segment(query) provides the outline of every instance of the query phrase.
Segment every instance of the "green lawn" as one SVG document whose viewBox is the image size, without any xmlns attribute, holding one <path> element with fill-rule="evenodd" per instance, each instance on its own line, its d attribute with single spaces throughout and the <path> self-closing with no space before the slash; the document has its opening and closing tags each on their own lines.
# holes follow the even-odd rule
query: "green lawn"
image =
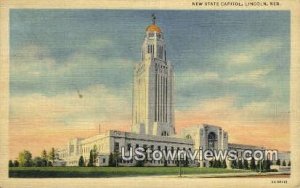
<svg viewBox="0 0 300 188">
<path fill-rule="evenodd" d="M 139 176 L 164 175 L 179 175 L 179 167 L 11 167 L 9 170 L 9 177 L 30 178 L 36 178 L 59 177 L 111 177 Z M 228 169 L 218 168 L 209 168 L 187 167 L 182 167 L 182 174 L 200 174 L 217 173 L 221 173 L 250 172 L 245 170 Z"/>
</svg>

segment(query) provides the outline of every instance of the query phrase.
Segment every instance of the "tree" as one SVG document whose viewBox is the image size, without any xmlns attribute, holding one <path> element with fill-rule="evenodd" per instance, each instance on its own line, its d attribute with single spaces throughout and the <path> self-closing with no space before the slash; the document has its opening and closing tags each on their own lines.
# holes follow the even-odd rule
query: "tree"
<svg viewBox="0 0 300 188">
<path fill-rule="evenodd" d="M 90 167 L 94 166 L 93 165 L 93 160 L 94 162 L 93 157 L 92 150 L 90 150 L 90 152 L 89 161 L 87 166 Z"/>
<path fill-rule="evenodd" d="M 284 160 L 283 159 L 282 166 L 286 166 L 286 161 Z"/>
<path fill-rule="evenodd" d="M 257 171 L 263 171 L 263 167 L 262 162 L 260 159 L 257 163 L 256 168 Z"/>
<path fill-rule="evenodd" d="M 41 157 L 35 157 L 33 160 L 33 165 L 36 167 L 42 167 L 43 165 L 43 161 Z"/>
<path fill-rule="evenodd" d="M 83 156 L 80 156 L 78 164 L 79 167 L 84 167 L 85 165 L 84 166 L 84 161 Z"/>
<path fill-rule="evenodd" d="M 93 157 L 93 165 L 95 165 L 97 158 L 98 154 L 99 154 L 97 150 L 97 146 L 95 145 L 94 145 L 92 153 Z"/>
<path fill-rule="evenodd" d="M 47 161 L 48 157 L 46 150 L 43 150 L 41 154 L 42 164 L 42 166 L 47 166 L 47 165 L 48 159 Z"/>
<path fill-rule="evenodd" d="M 48 158 L 47 151 L 44 149 L 41 154 L 41 158 L 43 159 L 47 159 Z"/>
<path fill-rule="evenodd" d="M 52 163 L 53 165 L 55 158 L 55 149 L 52 147 L 49 153 L 48 157 L 49 159 Z"/>
<path fill-rule="evenodd" d="M 242 160 L 238 160 L 238 167 L 239 169 L 243 169 L 244 168 Z"/>
<path fill-rule="evenodd" d="M 14 165 L 12 161 L 13 160 L 9 160 L 9 167 L 14 167 Z"/>
<path fill-rule="evenodd" d="M 115 166 L 115 162 L 114 158 L 113 153 L 110 153 L 109 158 L 109 166 L 112 166 L 110 167 Z"/>
<path fill-rule="evenodd" d="M 235 169 L 236 167 L 237 169 L 237 161 L 235 160 L 233 160 L 231 164 L 231 168 Z"/>
<path fill-rule="evenodd" d="M 265 171 L 270 171 L 270 167 L 272 163 L 271 160 L 267 159 L 266 161 L 265 159 L 265 163 L 264 167 Z"/>
<path fill-rule="evenodd" d="M 216 168 L 221 168 L 222 165 L 220 160 L 215 160 L 213 163 L 213 167 Z"/>
<path fill-rule="evenodd" d="M 179 161 L 176 157 L 175 159 L 175 163 L 178 168 L 179 166 Z"/>
<path fill-rule="evenodd" d="M 255 170 L 256 168 L 255 160 L 252 156 L 250 164 L 250 168 L 251 170 Z"/>
<path fill-rule="evenodd" d="M 32 155 L 29 151 L 25 150 L 24 151 L 19 153 L 19 157 L 18 157 L 20 164 L 21 165 L 19 166 L 28 167 L 32 166 Z"/>
<path fill-rule="evenodd" d="M 277 165 L 281 165 L 281 163 L 280 159 L 277 159 L 276 164 Z"/>
<path fill-rule="evenodd" d="M 221 166 L 221 168 L 227 168 L 226 160 L 223 160 Z"/>
<path fill-rule="evenodd" d="M 137 160 L 135 166 L 138 167 L 143 167 L 144 165 L 144 160 Z"/>
<path fill-rule="evenodd" d="M 19 162 L 16 160 L 14 160 L 14 167 L 19 167 Z"/>
<path fill-rule="evenodd" d="M 288 166 L 291 166 L 291 161 L 289 161 L 288 164 Z"/>
<path fill-rule="evenodd" d="M 249 169 L 249 164 L 247 160 L 244 160 L 243 167 L 244 165 L 244 169 Z"/>
<path fill-rule="evenodd" d="M 262 171 L 265 171 L 263 172 L 267 171 L 267 160 L 263 160 L 262 163 Z"/>
<path fill-rule="evenodd" d="M 189 160 L 187 156 L 186 159 L 184 161 L 184 165 L 182 166 L 187 167 L 188 167 L 189 163 Z M 167 160 L 166 163 L 167 164 Z M 166 166 L 167 166 L 168 165 L 166 165 Z"/>
<path fill-rule="evenodd" d="M 97 149 L 95 144 L 94 147 L 91 151 L 90 149 L 90 155 L 89 159 L 88 166 L 95 166 L 95 164 L 98 154 Z"/>
<path fill-rule="evenodd" d="M 47 166 L 52 167 L 53 165 L 51 161 L 48 161 L 47 164 Z"/>
<path fill-rule="evenodd" d="M 164 160 L 164 167 L 167 167 L 168 165 L 167 160 Z"/>
</svg>

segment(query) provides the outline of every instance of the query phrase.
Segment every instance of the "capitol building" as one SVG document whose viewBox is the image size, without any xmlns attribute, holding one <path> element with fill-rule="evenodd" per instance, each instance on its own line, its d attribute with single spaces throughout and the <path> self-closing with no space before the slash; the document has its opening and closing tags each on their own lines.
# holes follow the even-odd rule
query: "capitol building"
<svg viewBox="0 0 300 188">
<path fill-rule="evenodd" d="M 135 66 L 134 75 L 132 123 L 131 132 L 125 132 L 116 130 L 112 130 L 87 138 L 73 138 L 62 148 L 58 149 L 58 157 L 60 161 L 63 161 L 66 166 L 78 166 L 79 158 L 82 156 L 86 164 L 89 162 L 90 152 L 93 148 L 97 149 L 98 154 L 96 162 L 96 166 L 109 166 L 109 156 L 113 153 L 121 153 L 121 148 L 138 148 L 136 147 L 150 148 L 153 150 L 188 150 L 192 151 L 201 149 L 204 150 L 209 149 L 224 150 L 228 149 L 245 150 L 265 150 L 265 147 L 228 143 L 229 134 L 219 126 L 207 124 L 192 125 L 182 130 L 180 134 L 176 134 L 174 112 L 174 88 L 176 83 L 174 81 L 174 70 L 173 66 L 168 60 L 166 50 L 166 43 L 164 39 L 164 34 L 161 29 L 155 22 L 155 17 L 152 22 L 146 29 L 145 37 L 141 49 L 141 62 Z M 176 166 L 175 161 L 147 161 L 143 166 Z M 120 159 L 118 166 L 136 166 L 136 160 L 125 161 Z M 278 156 L 281 160 L 290 161 L 290 152 L 279 152 Z M 200 162 L 192 161 L 188 164 L 201 167 L 209 165 L 206 161 Z"/>
</svg>

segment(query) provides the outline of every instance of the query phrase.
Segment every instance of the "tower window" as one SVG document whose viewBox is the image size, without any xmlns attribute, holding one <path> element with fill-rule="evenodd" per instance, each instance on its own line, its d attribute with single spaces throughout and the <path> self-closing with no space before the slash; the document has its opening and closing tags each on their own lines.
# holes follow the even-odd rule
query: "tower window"
<svg viewBox="0 0 300 188">
<path fill-rule="evenodd" d="M 168 132 L 167 131 L 163 131 L 161 134 L 161 136 L 169 136 Z"/>
<path fill-rule="evenodd" d="M 191 135 L 187 134 L 189 135 L 186 135 L 187 140 L 188 139 L 192 139 Z"/>
</svg>

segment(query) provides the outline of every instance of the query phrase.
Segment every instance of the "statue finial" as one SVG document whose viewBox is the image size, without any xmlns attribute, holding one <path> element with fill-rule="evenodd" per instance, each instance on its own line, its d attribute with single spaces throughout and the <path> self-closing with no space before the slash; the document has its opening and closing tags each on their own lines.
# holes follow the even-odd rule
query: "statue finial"
<svg viewBox="0 0 300 188">
<path fill-rule="evenodd" d="M 152 15 L 152 22 L 155 26 L 155 23 L 156 17 L 154 13 Z"/>
</svg>

